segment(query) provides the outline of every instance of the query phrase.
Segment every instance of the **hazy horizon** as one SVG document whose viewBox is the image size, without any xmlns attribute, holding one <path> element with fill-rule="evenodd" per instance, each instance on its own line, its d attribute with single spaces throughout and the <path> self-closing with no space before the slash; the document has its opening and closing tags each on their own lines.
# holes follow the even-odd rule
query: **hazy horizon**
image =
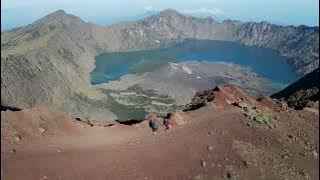
<svg viewBox="0 0 320 180">
<path fill-rule="evenodd" d="M 218 20 L 230 19 L 244 21 L 268 21 L 275 24 L 286 25 L 297 25 L 319 26 L 319 2 L 315 0 L 307 0 L 303 2 L 299 0 L 267 1 L 262 1 L 248 0 L 244 1 L 238 0 L 191 0 L 187 2 L 180 0 L 175 1 L 161 0 L 149 0 L 151 1 L 141 0 L 134 1 L 125 0 L 121 3 L 113 0 L 93 0 L 89 2 L 82 0 L 77 1 L 73 0 L 65 1 L 59 0 L 52 2 L 46 2 L 38 0 L 33 0 L 24 2 L 20 0 L 1 0 L 1 30 L 5 30 L 29 24 L 42 17 L 59 9 L 63 9 L 68 13 L 78 16 L 84 20 L 103 25 L 115 23 L 120 21 L 140 19 L 148 15 L 152 12 L 155 12 L 170 8 L 174 9 L 182 13 L 197 16 L 210 16 Z"/>
</svg>

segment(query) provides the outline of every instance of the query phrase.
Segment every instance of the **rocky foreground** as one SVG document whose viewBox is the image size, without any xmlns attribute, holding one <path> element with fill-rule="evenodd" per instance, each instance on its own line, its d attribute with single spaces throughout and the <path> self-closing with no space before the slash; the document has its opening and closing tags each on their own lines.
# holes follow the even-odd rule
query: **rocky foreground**
<svg viewBox="0 0 320 180">
<path fill-rule="evenodd" d="M 317 69 L 310 73 L 306 75 L 296 82 L 292 84 L 283 90 L 273 95 L 272 96 L 272 97 L 277 98 L 282 98 L 288 102 L 288 105 L 296 109 L 302 109 L 306 106 L 314 106 L 314 101 L 319 100 L 319 83 L 320 85 L 319 76 L 319 68 L 317 68 Z"/>
<path fill-rule="evenodd" d="M 108 127 L 96 126 L 91 126 L 76 120 L 69 116 L 46 108 L 28 109 L 20 111 L 1 111 L 1 177 L 5 179 L 69 179 L 200 179 L 319 179 L 319 110 L 312 108 L 305 108 L 301 110 L 295 110 L 289 107 L 284 109 L 279 101 L 268 98 L 257 100 L 235 86 L 225 86 L 197 94 L 196 99 L 204 98 L 208 101 L 205 106 L 196 110 L 184 112 L 178 112 L 174 114 L 175 122 L 172 130 L 165 131 L 161 119 L 157 120 L 160 127 L 158 134 L 152 134 L 147 121 L 129 126 L 119 124 Z"/>
</svg>

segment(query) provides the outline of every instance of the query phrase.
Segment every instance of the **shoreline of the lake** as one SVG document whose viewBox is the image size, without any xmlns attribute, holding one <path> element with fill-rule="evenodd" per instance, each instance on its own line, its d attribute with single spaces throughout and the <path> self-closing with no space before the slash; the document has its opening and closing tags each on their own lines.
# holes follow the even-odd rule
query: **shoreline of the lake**
<svg viewBox="0 0 320 180">
<path fill-rule="evenodd" d="M 247 68 L 242 67 L 239 65 L 222 62 L 211 62 L 185 61 L 187 62 L 175 63 L 169 63 L 151 72 L 147 72 L 140 75 L 134 74 L 128 74 L 123 76 L 118 80 L 111 81 L 106 83 L 95 85 L 95 87 L 103 92 L 108 96 L 109 100 L 112 99 L 112 106 L 121 107 L 121 113 L 115 113 L 117 116 L 141 118 L 147 113 L 153 113 L 162 115 L 175 110 L 176 107 L 189 103 L 196 92 L 200 90 L 215 88 L 217 86 L 231 84 L 239 86 L 251 95 L 255 96 L 257 98 L 270 95 L 275 92 L 265 87 L 272 82 L 271 81 L 258 75 Z M 140 115 L 136 113 L 140 111 Z"/>
<path fill-rule="evenodd" d="M 94 85 L 104 83 L 115 80 L 119 80 L 121 76 L 128 74 L 141 74 L 145 72 L 150 72 L 163 65 L 170 62 L 174 62 L 178 63 L 193 60 L 200 61 L 219 62 L 223 60 L 223 62 L 237 64 L 247 68 L 249 68 L 260 76 L 270 79 L 275 83 L 285 84 L 289 84 L 296 80 L 300 77 L 287 62 L 286 58 L 279 55 L 276 51 L 271 49 L 252 46 L 247 46 L 232 42 L 205 40 L 187 40 L 172 47 L 160 49 L 128 52 L 114 52 L 100 55 L 96 57 L 96 68 L 91 73 L 91 83 Z M 278 66 L 273 66 L 275 62 Z"/>
</svg>

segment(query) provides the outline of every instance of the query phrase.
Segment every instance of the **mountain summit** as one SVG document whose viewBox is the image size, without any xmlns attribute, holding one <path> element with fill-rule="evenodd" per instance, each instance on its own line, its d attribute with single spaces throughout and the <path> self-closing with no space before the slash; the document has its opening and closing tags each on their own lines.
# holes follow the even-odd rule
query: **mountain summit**
<svg viewBox="0 0 320 180">
<path fill-rule="evenodd" d="M 33 24 L 42 24 L 58 26 L 65 25 L 69 25 L 75 23 L 83 22 L 84 24 L 84 21 L 80 18 L 71 14 L 67 14 L 65 11 L 60 9 L 34 22 Z"/>
<path fill-rule="evenodd" d="M 182 14 L 177 11 L 173 9 L 169 8 L 170 9 L 166 9 L 160 12 L 159 15 L 162 16 L 183 16 L 183 14 Z"/>
</svg>

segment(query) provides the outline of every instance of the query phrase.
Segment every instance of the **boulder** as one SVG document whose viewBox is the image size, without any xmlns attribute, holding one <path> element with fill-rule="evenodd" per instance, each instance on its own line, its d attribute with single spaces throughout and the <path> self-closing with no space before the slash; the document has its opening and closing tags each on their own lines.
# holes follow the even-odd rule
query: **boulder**
<svg viewBox="0 0 320 180">
<path fill-rule="evenodd" d="M 197 92 L 190 103 L 186 105 L 183 111 L 186 111 L 195 110 L 207 105 L 207 103 L 212 101 L 213 100 L 215 96 L 214 91 L 214 89 L 208 89 L 210 90 L 206 90 Z"/>
</svg>

